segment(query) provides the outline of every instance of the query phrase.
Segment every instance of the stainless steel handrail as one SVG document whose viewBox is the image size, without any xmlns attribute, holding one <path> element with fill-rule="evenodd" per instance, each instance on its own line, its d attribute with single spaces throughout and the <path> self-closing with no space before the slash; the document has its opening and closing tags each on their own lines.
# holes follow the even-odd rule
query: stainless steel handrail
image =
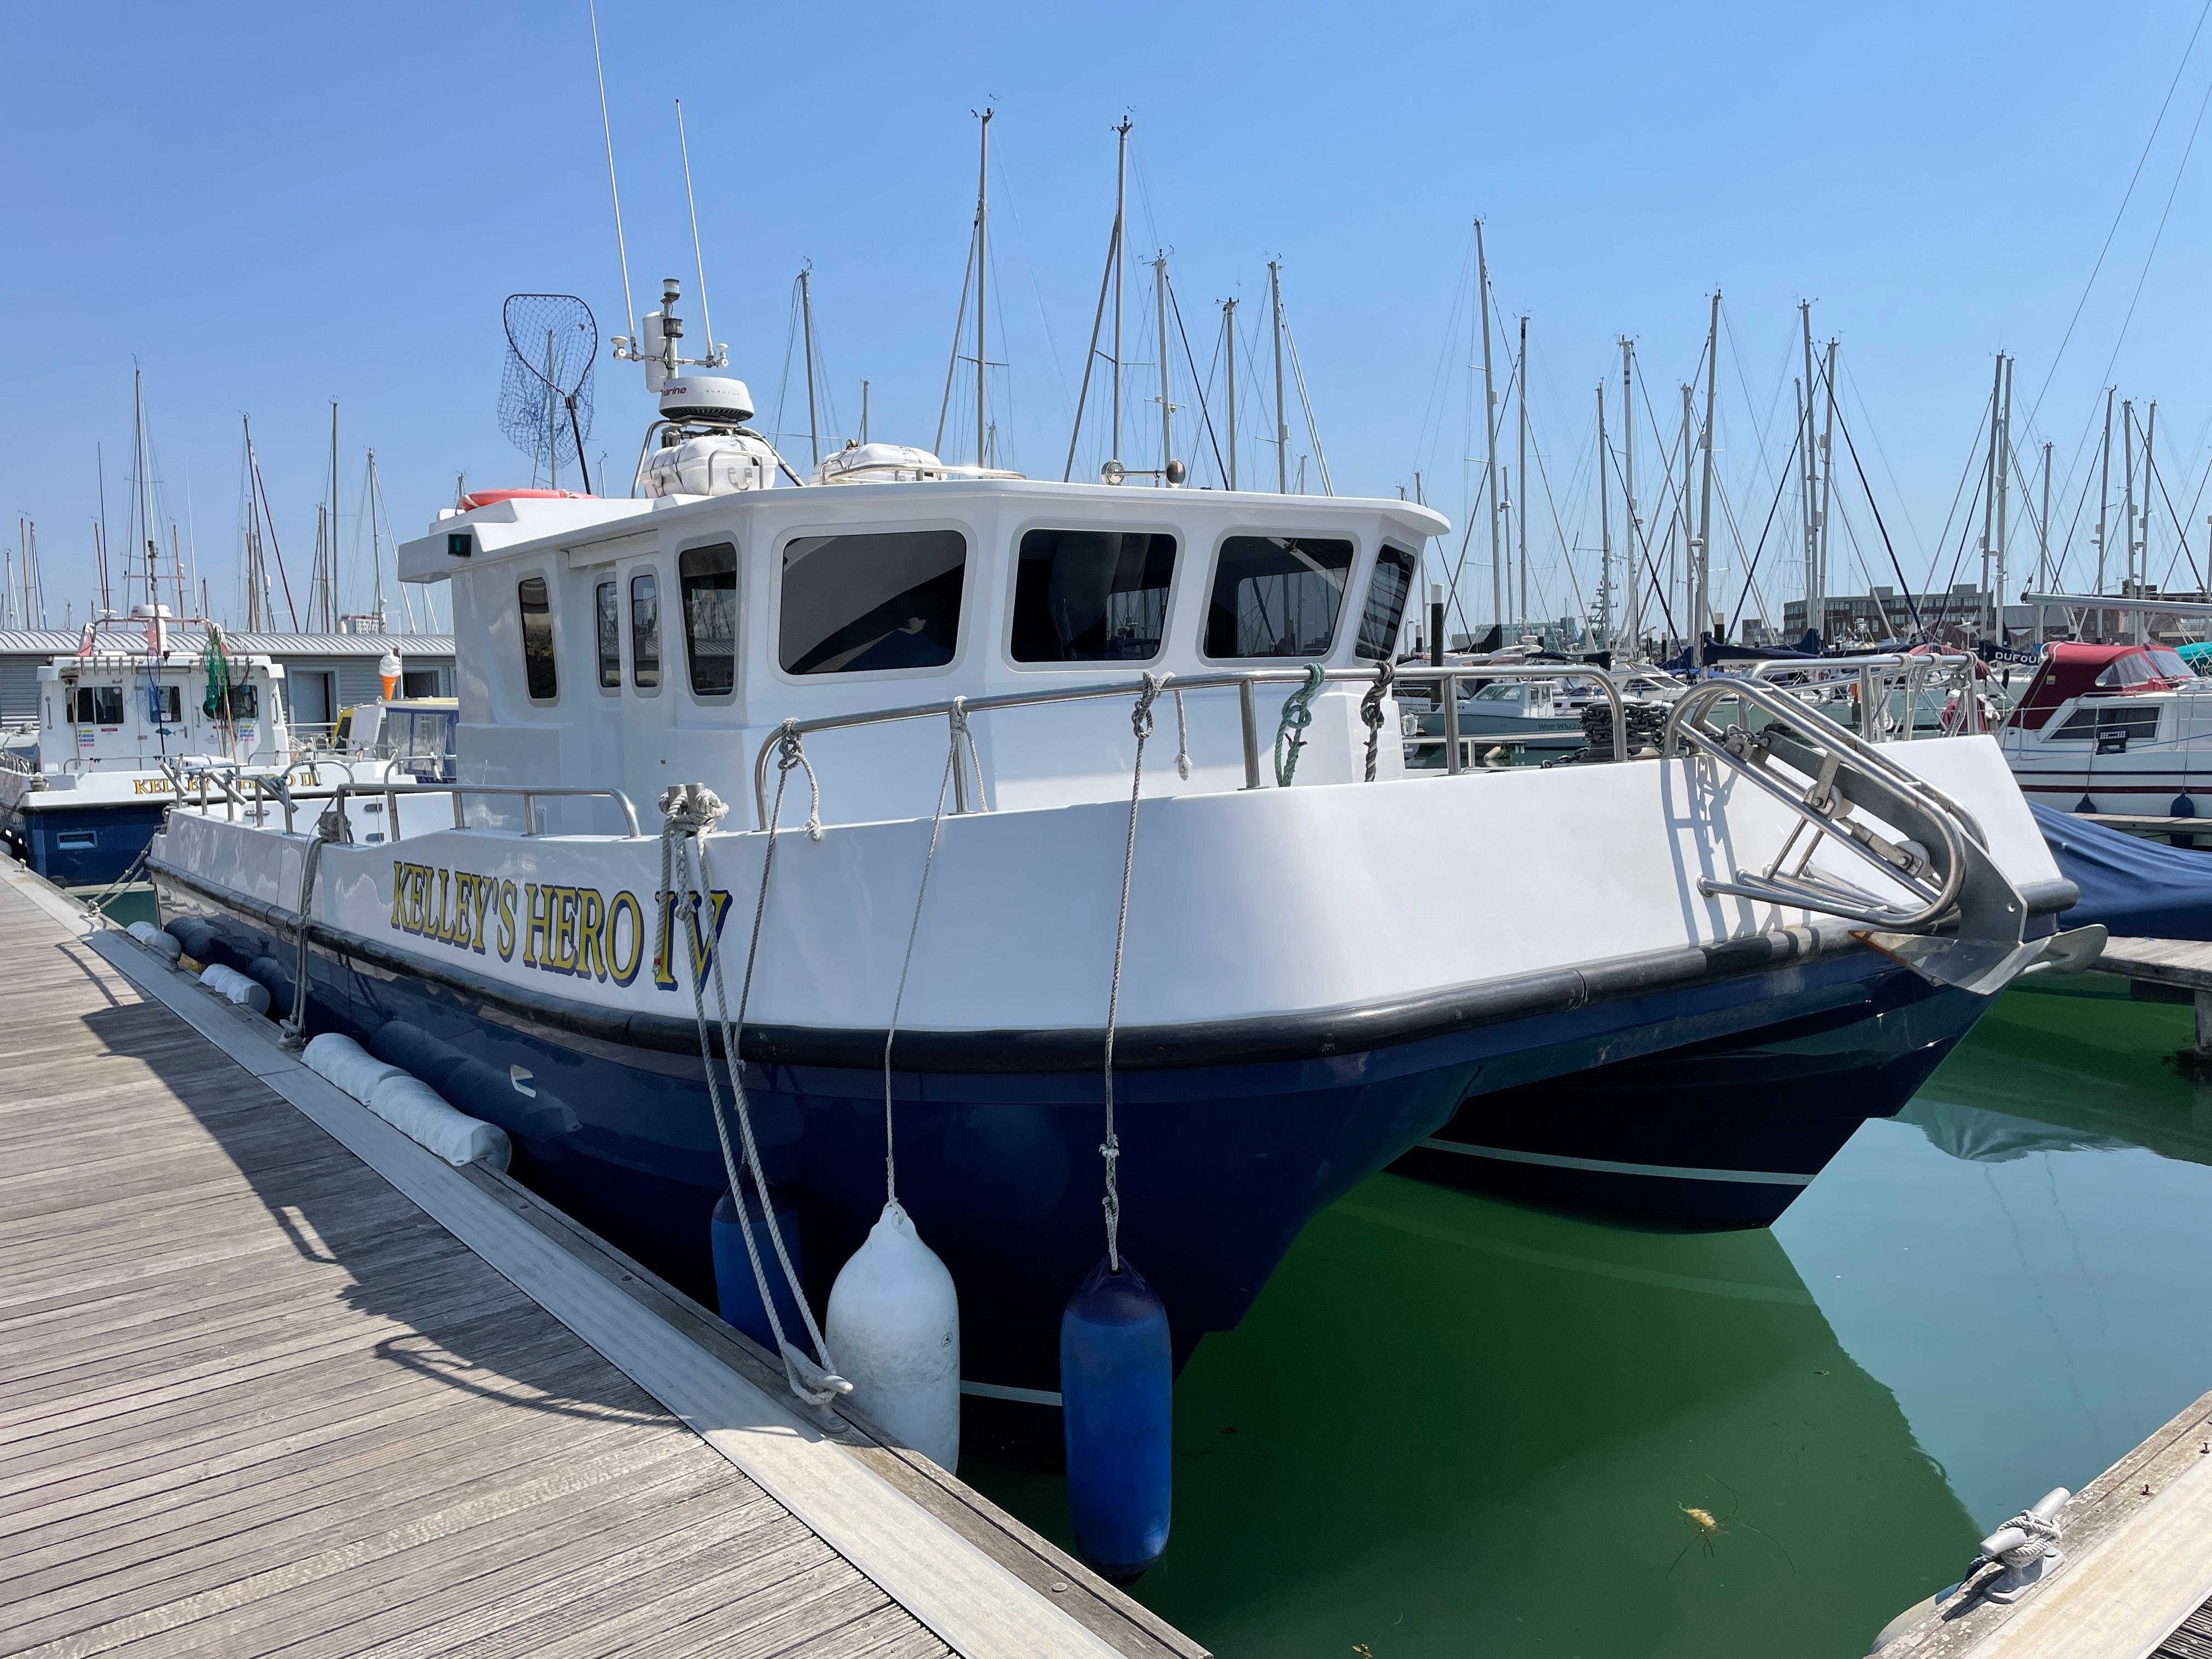
<svg viewBox="0 0 2212 1659">
<path fill-rule="evenodd" d="M 1941 676 L 1966 671 L 1963 684 L 1970 692 L 1972 687 L 1972 667 L 1977 659 L 1966 653 L 1875 653 L 1852 656 L 1811 659 L 1774 659 L 1750 665 L 1747 678 L 1772 684 L 1785 676 L 1806 676 L 1806 684 L 1837 683 L 1847 676 L 1856 683 L 1868 741 L 1880 743 L 1885 715 L 1875 711 L 1878 699 L 1885 707 L 1891 684 L 1887 677 L 1891 671 L 1902 670 L 1899 680 L 1905 695 L 1904 738 L 1911 742 L 1917 738 L 1916 708 L 1919 695 Z"/>
<path fill-rule="evenodd" d="M 465 829 L 465 796 L 520 796 L 523 802 L 524 836 L 538 835 L 536 805 L 540 799 L 560 798 L 607 799 L 620 808 L 629 838 L 641 835 L 635 809 L 625 793 L 618 789 L 578 787 L 514 785 L 480 785 L 348 781 L 328 790 L 295 797 L 287 785 L 288 775 L 308 763 L 297 763 L 284 774 L 244 773 L 234 768 L 167 769 L 180 800 L 195 783 L 200 787 L 202 810 L 206 809 L 206 786 L 211 781 L 233 805 L 257 805 L 264 786 L 284 807 L 287 831 L 295 830 L 294 813 L 299 799 L 327 800 L 342 812 L 345 800 L 373 796 L 385 797 L 388 840 L 399 840 L 397 799 L 404 795 L 448 795 L 453 799 L 453 828 Z M 252 803 L 233 787 L 233 781 L 253 786 L 257 795 Z"/>
<path fill-rule="evenodd" d="M 1699 890 L 1784 902 L 1906 933 L 1938 924 L 1957 902 L 1966 875 L 1969 842 L 1985 846 L 1978 827 L 1954 800 L 1881 755 L 1873 744 L 1761 679 L 1723 676 L 1703 680 L 1673 707 L 1665 730 L 1664 754 L 1673 759 L 1686 745 L 1742 776 L 1793 812 L 1800 821 L 1768 869 L 1759 876 L 1698 881 Z M 1941 845 L 1942 859 L 1923 858 L 1845 816 L 1851 802 L 1836 781 L 1846 761 L 1879 787 L 1911 799 Z M 1818 764 L 1806 792 L 1796 793 L 1772 776 L 1764 763 L 1772 747 L 1768 733 L 1752 734 L 1739 726 L 1717 734 L 1703 720 L 1713 706 L 1731 700 L 1760 709 L 1808 741 Z M 1842 890 L 1806 874 L 1814 848 L 1822 835 L 1835 839 L 1915 897 L 1917 908 L 1850 903 Z M 1793 870 L 1783 871 L 1807 826 L 1816 833 Z M 1942 878 L 1933 884 L 1926 878 L 1932 866 Z"/>
<path fill-rule="evenodd" d="M 784 721 L 769 731 L 757 752 L 753 770 L 757 826 L 766 829 L 769 820 L 769 769 L 775 750 L 787 733 L 803 738 L 818 732 L 926 719 L 951 720 L 1001 709 L 1134 696 L 1141 684 L 1126 681 L 1048 689 Z M 1308 678 L 1308 670 L 1301 667 L 1231 671 L 1167 678 L 1161 688 L 1167 692 L 1233 689 L 1237 690 L 1245 789 L 1263 787 L 1255 687 L 1264 684 L 1299 684 Z M 1464 679 L 1588 678 L 1601 684 L 1613 708 L 1616 755 L 1626 754 L 1626 720 L 1623 699 L 1611 675 L 1601 670 L 1569 665 L 1406 665 L 1393 669 L 1395 682 L 1432 683 L 1443 687 Z M 1324 669 L 1324 684 L 1372 685 L 1378 680 L 1378 667 Z M 1449 731 L 1455 734 L 1456 698 L 1443 694 Z M 1458 773 L 1455 743 L 1448 751 L 1448 772 Z M 955 811 L 968 811 L 963 789 Z"/>
</svg>

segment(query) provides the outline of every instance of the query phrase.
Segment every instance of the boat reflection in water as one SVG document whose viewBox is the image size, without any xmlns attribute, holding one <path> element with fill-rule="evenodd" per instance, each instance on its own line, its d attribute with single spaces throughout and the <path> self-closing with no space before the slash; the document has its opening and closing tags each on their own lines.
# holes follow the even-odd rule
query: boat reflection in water
<svg viewBox="0 0 2212 1659">
<path fill-rule="evenodd" d="M 1773 1655 L 1781 1632 L 1866 1632 L 1869 1609 L 1905 1605 L 1941 1586 L 1978 1536 L 1885 1387 L 1851 1360 L 1775 1235 L 1765 1230 L 1694 1233 L 1638 1231 L 1382 1175 L 1312 1223 L 1244 1325 L 1201 1350 L 1176 1389 L 1176 1550 L 1144 1583 L 1146 1602 L 1224 1653 L 1385 1653 Z M 968 1461 L 963 1473 L 1038 1525 L 1058 1525 L 1048 1475 Z M 1684 1509 L 1705 1509 L 1724 1527 L 1707 1554 Z"/>
</svg>

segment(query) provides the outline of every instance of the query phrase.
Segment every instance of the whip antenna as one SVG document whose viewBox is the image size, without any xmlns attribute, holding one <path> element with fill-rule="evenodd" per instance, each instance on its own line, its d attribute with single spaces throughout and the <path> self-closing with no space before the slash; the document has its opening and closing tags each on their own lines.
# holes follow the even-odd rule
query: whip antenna
<svg viewBox="0 0 2212 1659">
<path fill-rule="evenodd" d="M 706 334 L 706 354 L 698 366 L 711 368 L 723 367 L 727 363 L 726 346 L 718 345 L 714 337 L 703 269 L 703 261 L 696 216 L 696 203 L 688 156 L 688 141 L 679 98 L 675 102 L 683 167 L 698 278 L 702 325 Z"/>
<path fill-rule="evenodd" d="M 625 304 L 625 325 L 634 337 L 635 331 L 635 314 L 631 295 L 611 142 L 611 123 L 605 87 L 603 62 L 596 25 L 595 0 L 587 0 L 599 94 L 602 112 L 603 129 L 610 175 L 610 184 Z"/>
<path fill-rule="evenodd" d="M 501 430 L 538 465 L 543 464 L 556 489 L 559 467 L 565 459 L 576 465 L 587 494 L 592 490 L 583 444 L 591 425 L 592 375 L 599 338 L 595 319 L 583 300 L 572 295 L 518 294 L 508 296 L 501 310 L 509 349 L 503 369 L 498 414 Z"/>
</svg>

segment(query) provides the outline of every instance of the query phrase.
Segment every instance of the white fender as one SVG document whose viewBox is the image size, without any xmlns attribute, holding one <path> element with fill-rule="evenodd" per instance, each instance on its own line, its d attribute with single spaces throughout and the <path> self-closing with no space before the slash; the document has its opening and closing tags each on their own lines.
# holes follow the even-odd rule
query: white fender
<svg viewBox="0 0 2212 1659">
<path fill-rule="evenodd" d="M 368 1104 L 377 1085 L 390 1077 L 408 1075 L 403 1069 L 374 1058 L 350 1038 L 337 1033 L 324 1033 L 310 1040 L 301 1056 L 308 1066 L 355 1099 Z"/>
<path fill-rule="evenodd" d="M 139 921 L 131 923 L 127 929 L 128 933 L 143 945 L 173 963 L 177 962 L 181 953 L 181 945 L 173 936 L 146 921 Z"/>
<path fill-rule="evenodd" d="M 266 1015 L 270 1006 L 270 997 L 266 988 L 234 969 L 221 964 L 210 964 L 200 974 L 201 981 L 234 1004 L 249 1007 L 256 1013 Z"/>
<path fill-rule="evenodd" d="M 471 1117 L 455 1109 L 428 1085 L 404 1072 L 397 1072 L 377 1084 L 368 1103 L 368 1108 L 421 1145 L 457 1166 L 478 1162 L 504 1171 L 511 1161 L 511 1141 L 501 1127 Z"/>
<path fill-rule="evenodd" d="M 854 1386 L 851 1399 L 858 1410 L 904 1445 L 927 1456 L 951 1473 L 957 1468 L 960 1421 L 958 1308 L 953 1279 L 939 1258 L 922 1242 L 904 1210 L 895 1202 L 887 1204 L 865 1243 L 841 1270 L 829 1297 L 824 1332 L 831 1358 Z"/>
</svg>

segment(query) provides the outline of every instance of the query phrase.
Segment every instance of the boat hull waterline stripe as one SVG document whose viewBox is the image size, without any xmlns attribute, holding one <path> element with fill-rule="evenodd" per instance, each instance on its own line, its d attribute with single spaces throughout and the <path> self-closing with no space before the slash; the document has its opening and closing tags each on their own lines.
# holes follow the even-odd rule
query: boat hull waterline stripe
<svg viewBox="0 0 2212 1659">
<path fill-rule="evenodd" d="M 1420 1143 L 1425 1149 L 1510 1162 L 1607 1174 L 1753 1184 L 1805 1187 L 1815 1178 L 1813 1175 L 1786 1172 L 1681 1167 L 1589 1158 L 1478 1146 L 1430 1137 Z"/>
</svg>

